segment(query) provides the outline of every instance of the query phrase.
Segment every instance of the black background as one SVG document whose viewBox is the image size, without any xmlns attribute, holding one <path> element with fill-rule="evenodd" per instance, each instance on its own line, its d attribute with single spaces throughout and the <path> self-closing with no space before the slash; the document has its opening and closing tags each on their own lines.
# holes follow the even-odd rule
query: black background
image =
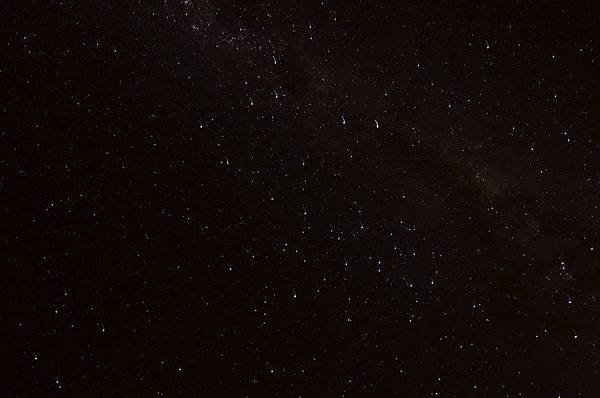
<svg viewBox="0 0 600 398">
<path fill-rule="evenodd" d="M 367 396 L 597 397 L 600 392 L 600 234 L 600 15 L 591 2 L 341 1 L 234 2 L 210 0 L 134 2 L 4 1 L 2 11 L 1 195 L 4 310 L 2 314 L 6 396 Z"/>
</svg>

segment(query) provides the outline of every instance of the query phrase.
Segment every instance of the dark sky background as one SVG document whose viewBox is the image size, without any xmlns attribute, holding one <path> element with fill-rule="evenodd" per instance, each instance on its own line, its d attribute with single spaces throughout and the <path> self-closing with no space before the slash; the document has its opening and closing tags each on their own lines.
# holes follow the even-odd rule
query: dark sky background
<svg viewBox="0 0 600 398">
<path fill-rule="evenodd" d="M 50 1 L 8 1 L 1 4 L 0 205 L 4 305 L 1 317 L 6 396 L 383 397 L 599 397 L 600 390 L 600 15 L 591 2 L 343 1 L 241 1 L 189 0 L 88 2 Z"/>
</svg>

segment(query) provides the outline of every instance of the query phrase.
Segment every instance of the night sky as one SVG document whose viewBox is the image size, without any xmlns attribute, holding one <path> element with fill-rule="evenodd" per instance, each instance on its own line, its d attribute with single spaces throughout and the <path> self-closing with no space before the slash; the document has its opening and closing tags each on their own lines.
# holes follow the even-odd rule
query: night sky
<svg viewBox="0 0 600 398">
<path fill-rule="evenodd" d="M 3 300 L 2 323 L 3 388 L 5 396 L 376 397 L 599 397 L 600 389 L 600 13 L 591 2 L 343 1 L 9 1 L 2 3 L 0 82 L 0 238 Z"/>
</svg>

